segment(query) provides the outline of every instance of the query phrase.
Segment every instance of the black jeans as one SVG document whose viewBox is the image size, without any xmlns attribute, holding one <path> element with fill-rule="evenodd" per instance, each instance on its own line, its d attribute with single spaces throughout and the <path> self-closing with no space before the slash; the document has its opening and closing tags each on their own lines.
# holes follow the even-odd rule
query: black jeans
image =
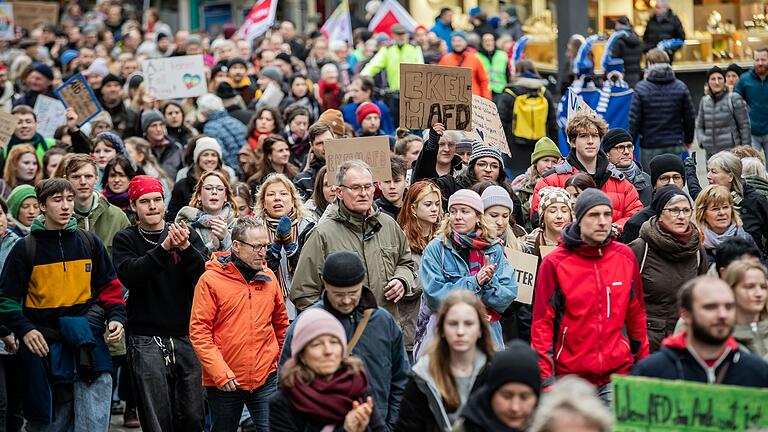
<svg viewBox="0 0 768 432">
<path fill-rule="evenodd" d="M 259 432 L 267 432 L 269 428 L 268 401 L 277 390 L 277 372 L 273 372 L 261 387 L 253 391 L 237 390 L 230 392 L 226 392 L 214 387 L 206 387 L 211 414 L 212 426 L 211 432 L 236 432 L 238 428 L 243 406 L 247 406 L 254 424 Z"/>
<path fill-rule="evenodd" d="M 18 357 L 15 355 L 0 355 L 0 432 L 16 432 L 21 431 L 24 423 L 24 419 L 22 414 L 23 402 L 23 381 Z"/>
<path fill-rule="evenodd" d="M 203 431 L 205 413 L 201 366 L 187 336 L 180 338 L 174 338 L 131 335 L 128 339 L 128 362 L 134 385 L 134 396 L 136 400 L 141 427 L 144 432 L 194 431 Z M 169 360 L 166 365 L 166 354 Z"/>
</svg>

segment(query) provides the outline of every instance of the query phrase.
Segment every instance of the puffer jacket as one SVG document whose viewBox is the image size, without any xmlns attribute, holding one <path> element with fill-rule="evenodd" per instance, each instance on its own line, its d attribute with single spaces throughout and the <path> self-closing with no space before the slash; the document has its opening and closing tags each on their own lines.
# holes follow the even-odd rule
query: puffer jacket
<svg viewBox="0 0 768 432">
<path fill-rule="evenodd" d="M 325 259 L 330 253 L 341 250 L 357 252 L 363 259 L 367 271 L 364 283 L 375 295 L 376 303 L 391 313 L 398 322 L 401 316 L 399 304 L 386 299 L 384 295 L 386 285 L 394 278 L 402 282 L 407 293 L 414 285 L 414 264 L 406 237 L 399 225 L 390 217 L 382 214 L 375 204 L 366 216 L 350 212 L 340 200 L 326 209 L 325 215 L 326 219 L 321 221 L 309 235 L 302 249 L 291 286 L 290 298 L 298 310 L 304 310 L 319 301 L 323 285 L 320 277 Z"/>
<path fill-rule="evenodd" d="M 768 319 L 764 319 L 760 321 L 745 325 L 735 325 L 732 336 L 741 344 L 747 348 L 750 352 L 767 361 L 768 361 Z"/>
<path fill-rule="evenodd" d="M 531 345 L 538 355 L 544 386 L 551 385 L 556 377 L 574 374 L 598 386 L 609 383 L 613 373 L 628 374 L 634 361 L 647 357 L 649 351 L 642 281 L 636 259 L 630 248 L 610 238 L 600 246 L 588 245 L 582 241 L 579 226 L 571 223 L 562 233 L 561 242 L 556 249 L 544 257 L 538 273 L 531 334 Z"/>
<path fill-rule="evenodd" d="M 461 53 L 452 52 L 445 55 L 441 58 L 438 64 L 444 66 L 468 67 L 472 69 L 472 93 L 490 100 L 491 98 L 490 81 L 483 63 L 475 53 L 466 50 Z"/>
<path fill-rule="evenodd" d="M 624 175 L 608 162 L 607 157 L 601 149 L 597 157 L 596 173 L 592 175 L 599 189 L 605 193 L 611 200 L 613 204 L 613 221 L 621 230 L 628 219 L 644 207 L 633 184 L 626 180 Z M 576 156 L 576 152 L 571 152 L 566 159 L 552 169 L 546 172 L 535 186 L 530 208 L 531 220 L 534 224 L 538 221 L 539 199 L 539 191 L 543 188 L 549 186 L 564 188 L 566 180 L 576 173 L 586 171 Z"/>
<path fill-rule="evenodd" d="M 712 155 L 720 151 L 725 150 L 741 145 L 751 145 L 751 132 L 747 104 L 738 93 L 725 91 L 720 93 L 706 95 L 701 99 L 695 125 L 697 142 L 706 150 L 708 155 Z"/>
<path fill-rule="evenodd" d="M 246 281 L 243 275 L 232 262 L 228 252 L 216 252 L 206 264 L 206 271 L 200 278 L 195 289 L 190 318 L 190 341 L 202 365 L 204 386 L 221 386 L 233 379 L 237 379 L 240 390 L 252 391 L 263 385 L 271 373 L 277 371 L 279 357 L 289 323 L 282 294 L 276 276 L 268 267 L 257 273 L 251 281 Z"/>
<path fill-rule="evenodd" d="M 92 207 L 88 213 L 84 214 L 77 211 L 74 214 L 78 228 L 94 233 L 104 244 L 111 257 L 112 251 L 112 242 L 115 235 L 120 231 L 131 226 L 130 222 L 124 212 L 114 205 L 110 204 L 106 198 L 101 194 L 94 192 L 94 198 Z"/>
<path fill-rule="evenodd" d="M 768 199 L 751 186 L 742 178 L 741 181 L 744 191 L 743 199 L 738 204 L 744 230 L 751 235 L 758 247 L 762 250 L 764 255 L 768 250 Z"/>
<path fill-rule="evenodd" d="M 670 64 L 657 64 L 652 67 L 647 78 L 635 85 L 635 95 L 632 100 L 629 123 L 629 131 L 635 140 L 640 139 L 640 146 L 645 149 L 678 146 L 692 143 L 694 137 L 695 119 L 694 109 L 690 93 L 687 86 L 683 82 L 676 78 Z"/>
<path fill-rule="evenodd" d="M 211 113 L 204 127 L 203 132 L 207 135 L 217 140 L 221 146 L 223 155 L 223 161 L 229 166 L 235 169 L 239 169 L 239 162 L 238 157 L 240 149 L 245 142 L 246 128 L 242 123 L 230 115 L 225 111 Z"/>
<path fill-rule="evenodd" d="M 613 46 L 612 53 L 612 57 L 616 58 L 620 58 L 624 60 L 624 78 L 630 87 L 634 87 L 642 78 L 643 74 L 641 63 L 643 52 L 643 46 L 640 37 L 631 29 L 626 29 L 629 33 L 617 39 Z"/>
<path fill-rule="evenodd" d="M 699 238 L 698 230 L 692 228 L 692 237 L 685 245 L 660 228 L 658 218 L 655 216 L 641 226 L 640 237 L 629 244 L 640 266 L 640 273 L 642 278 L 647 322 L 647 331 L 651 352 L 657 351 L 660 347 L 663 339 L 673 334 L 679 315 L 677 300 L 677 294 L 680 287 L 689 280 L 707 272 L 707 257 Z"/>
</svg>

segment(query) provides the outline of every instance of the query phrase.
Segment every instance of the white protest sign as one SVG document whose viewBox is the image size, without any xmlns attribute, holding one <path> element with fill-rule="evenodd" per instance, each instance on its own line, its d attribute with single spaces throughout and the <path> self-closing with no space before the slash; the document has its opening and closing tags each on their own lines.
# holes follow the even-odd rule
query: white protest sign
<svg viewBox="0 0 768 432">
<path fill-rule="evenodd" d="M 14 40 L 14 28 L 13 9 L 13 5 L 9 3 L 0 3 L 0 40 Z"/>
<path fill-rule="evenodd" d="M 66 109 L 60 100 L 43 95 L 38 95 L 35 105 L 33 109 L 37 117 L 37 131 L 45 138 L 52 138 L 57 128 L 66 123 Z"/>
<path fill-rule="evenodd" d="M 191 55 L 165 58 L 149 59 L 142 62 L 142 68 L 145 75 L 148 89 L 159 100 L 178 99 L 201 96 L 208 92 L 203 55 Z"/>
<path fill-rule="evenodd" d="M 506 154 L 511 156 L 505 133 L 501 122 L 496 104 L 489 100 L 477 95 L 472 94 L 472 132 L 466 133 L 470 136 L 474 137 L 487 145 L 498 149 Z"/>
<path fill-rule="evenodd" d="M 515 270 L 517 282 L 518 290 L 516 301 L 522 303 L 531 304 L 533 299 L 533 293 L 538 266 L 538 258 L 537 256 L 517 251 L 508 251 L 509 255 L 508 259 Z"/>
<path fill-rule="evenodd" d="M 586 103 L 580 95 L 576 94 L 573 90 L 569 88 L 568 93 L 567 107 L 568 109 L 567 114 L 567 118 L 569 118 L 575 113 L 581 111 L 586 111 L 591 113 L 596 114 L 592 108 Z"/>
</svg>

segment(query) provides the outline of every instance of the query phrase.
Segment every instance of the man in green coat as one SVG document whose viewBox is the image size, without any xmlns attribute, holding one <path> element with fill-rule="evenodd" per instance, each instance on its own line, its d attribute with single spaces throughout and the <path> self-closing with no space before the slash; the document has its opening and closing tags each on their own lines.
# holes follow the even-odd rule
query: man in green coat
<svg viewBox="0 0 768 432">
<path fill-rule="evenodd" d="M 318 302 L 321 297 L 322 286 L 321 273 L 325 259 L 330 253 L 343 250 L 355 252 L 362 258 L 366 266 L 365 286 L 369 287 L 374 294 L 377 303 L 393 315 L 401 323 L 398 301 L 414 287 L 414 264 L 405 234 L 394 219 L 382 213 L 373 203 L 374 186 L 370 167 L 362 161 L 352 159 L 339 166 L 337 177 L 337 203 L 328 208 L 325 218 L 320 221 L 304 244 L 292 282 L 290 298 L 299 310 L 303 310 Z"/>
</svg>

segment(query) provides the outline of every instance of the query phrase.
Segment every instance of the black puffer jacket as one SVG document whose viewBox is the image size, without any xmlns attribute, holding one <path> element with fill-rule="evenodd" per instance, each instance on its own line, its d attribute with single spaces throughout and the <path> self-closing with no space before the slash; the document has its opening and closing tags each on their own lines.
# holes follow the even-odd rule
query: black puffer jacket
<svg viewBox="0 0 768 432">
<path fill-rule="evenodd" d="M 642 78 L 643 72 L 641 65 L 643 51 L 643 46 L 640 38 L 633 30 L 629 29 L 629 35 L 618 38 L 615 42 L 611 53 L 614 58 L 620 58 L 624 60 L 624 77 L 626 82 L 633 88 Z"/>
<path fill-rule="evenodd" d="M 667 39 L 680 39 L 685 40 L 685 31 L 679 18 L 670 10 L 664 16 L 660 17 L 652 16 L 648 22 L 646 28 L 643 38 L 644 44 L 644 51 L 648 51 L 656 47 L 659 41 Z"/>
<path fill-rule="evenodd" d="M 751 235 L 755 242 L 764 254 L 768 253 L 768 199 L 743 179 L 741 179 L 742 185 L 744 189 L 744 196 L 740 203 L 740 215 L 743 222 L 744 230 Z"/>
<path fill-rule="evenodd" d="M 636 85 L 630 113 L 629 126 L 629 131 L 636 140 L 639 136 L 641 140 L 640 145 L 644 149 L 677 146 L 693 143 L 695 124 L 695 113 L 690 93 L 687 86 L 681 81 L 676 78 L 670 64 L 657 64 L 652 67 L 648 77 Z"/>
</svg>

